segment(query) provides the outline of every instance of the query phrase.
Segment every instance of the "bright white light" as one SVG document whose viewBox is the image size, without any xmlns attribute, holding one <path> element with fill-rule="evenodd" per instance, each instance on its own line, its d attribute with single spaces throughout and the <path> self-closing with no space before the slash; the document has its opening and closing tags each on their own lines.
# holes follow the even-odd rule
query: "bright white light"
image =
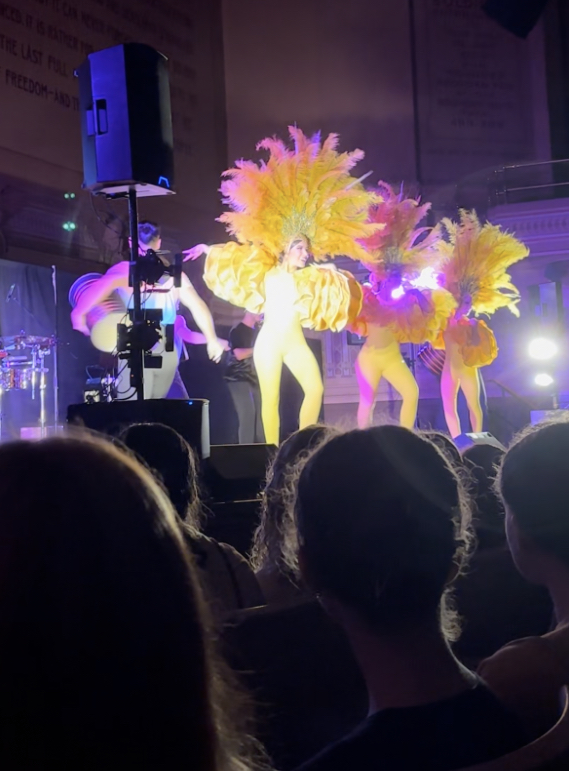
<svg viewBox="0 0 569 771">
<path fill-rule="evenodd" d="M 536 338 L 531 341 L 528 347 L 528 353 L 531 358 L 538 360 L 547 360 L 556 356 L 558 352 L 558 346 L 553 340 L 546 338 Z"/>
<path fill-rule="evenodd" d="M 401 285 L 393 290 L 392 289 L 391 295 L 392 299 L 398 299 L 402 297 L 405 293 L 405 290 L 402 285 Z"/>
<path fill-rule="evenodd" d="M 431 266 L 422 270 L 418 277 L 410 282 L 415 288 L 426 289 L 435 289 L 439 288 L 438 276 L 435 272 L 434 268 Z"/>
<path fill-rule="evenodd" d="M 541 387 L 547 387 L 553 384 L 554 380 L 549 374 L 545 373 L 540 373 L 536 375 L 534 380 L 535 384 Z"/>
</svg>

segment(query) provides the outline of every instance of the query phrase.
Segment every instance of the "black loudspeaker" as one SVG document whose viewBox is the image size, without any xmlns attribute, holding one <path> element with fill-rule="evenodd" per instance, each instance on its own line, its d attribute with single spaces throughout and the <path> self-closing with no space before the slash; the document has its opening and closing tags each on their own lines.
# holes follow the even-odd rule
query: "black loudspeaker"
<svg viewBox="0 0 569 771">
<path fill-rule="evenodd" d="M 506 29 L 521 38 L 526 38 L 535 26 L 550 0 L 487 0 L 483 7 L 484 12 Z"/>
<path fill-rule="evenodd" d="M 81 125 L 83 149 L 84 188 L 94 193 L 120 194 L 134 187 L 139 196 L 153 196 L 174 193 L 174 167 L 172 123 L 169 81 L 166 58 L 151 47 L 133 42 L 91 53 L 75 73 L 79 80 Z"/>
<path fill-rule="evenodd" d="M 210 453 L 209 424 L 209 402 L 203 399 L 177 400 L 156 399 L 141 401 L 117 401 L 109 403 L 76 404 L 68 406 L 67 419 L 68 424 L 78 425 L 100 433 L 116 436 L 127 426 L 137 423 L 161 423 L 174 429 L 183 436 L 202 459 L 207 458 Z"/>
<path fill-rule="evenodd" d="M 210 456 L 203 465 L 204 482 L 214 502 L 232 502 L 253 500 L 259 497 L 266 475 L 267 468 L 276 450 L 275 446 L 264 444 L 253 444 L 249 445 L 212 445 Z"/>
<path fill-rule="evenodd" d="M 453 440 L 457 448 L 462 452 L 472 446 L 480 444 L 487 444 L 505 451 L 506 449 L 493 435 L 488 432 L 481 432 L 479 433 L 464 433 L 457 437 Z"/>
</svg>

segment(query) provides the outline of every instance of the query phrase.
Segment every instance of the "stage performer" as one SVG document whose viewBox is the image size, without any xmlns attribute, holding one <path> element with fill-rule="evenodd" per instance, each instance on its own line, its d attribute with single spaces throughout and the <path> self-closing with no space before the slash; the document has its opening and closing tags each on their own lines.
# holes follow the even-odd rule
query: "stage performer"
<svg viewBox="0 0 569 771">
<path fill-rule="evenodd" d="M 302 428 L 318 422 L 323 396 L 323 382 L 317 362 L 306 341 L 302 328 L 339 331 L 355 318 L 361 308 L 362 290 L 350 273 L 336 269 L 331 265 L 306 265 L 310 254 L 317 263 L 340 255 L 363 259 L 366 253 L 357 240 L 373 233 L 379 226 L 366 222 L 368 206 L 376 199 L 349 173 L 363 157 L 362 151 L 337 154 L 338 137 L 332 134 L 322 144 L 319 135 L 308 138 L 297 128 L 289 127 L 294 144 L 293 150 L 276 138 L 263 140 L 257 147 L 270 152 L 267 162 L 238 161 L 235 168 L 225 173 L 221 187 L 224 203 L 232 208 L 219 218 L 238 241 L 210 247 L 200 244 L 186 254 L 190 260 L 207 253 L 204 277 L 206 283 L 216 295 L 253 313 L 264 313 L 264 322 L 254 346 L 254 361 L 261 389 L 263 425 L 267 444 L 278 445 L 280 437 L 279 403 L 282 366 L 286 364 L 303 389 L 304 396 L 298 425 Z"/>
<path fill-rule="evenodd" d="M 429 211 L 430 204 L 422 204 L 414 198 L 405 198 L 402 191 L 398 194 L 386 183 L 380 182 L 377 191 L 382 200 L 370 208 L 369 221 L 382 224 L 382 229 L 361 242 L 368 252 L 364 265 L 370 270 L 369 283 L 363 287 L 364 295 L 362 310 L 351 329 L 366 338 L 355 364 L 360 395 L 357 416 L 358 427 L 365 428 L 371 425 L 380 381 L 383 377 L 401 396 L 400 425 L 412 429 L 416 421 L 419 393 L 417 381 L 401 354 L 400 344 L 433 341 L 445 325 L 456 303 L 450 293 L 438 287 L 434 271 L 440 234 L 438 228 L 417 227 Z"/>
<path fill-rule="evenodd" d="M 261 414 L 261 397 L 258 379 L 253 360 L 254 344 L 262 316 L 246 311 L 242 320 L 231 329 L 229 335 L 229 345 L 230 351 L 224 376 L 235 407 L 238 420 L 238 440 L 240 444 L 262 443 L 265 441 Z"/>
<path fill-rule="evenodd" d="M 443 224 L 449 239 L 442 242 L 440 251 L 443 258 L 440 269 L 443 283 L 453 295 L 458 306 L 447 326 L 433 346 L 437 348 L 445 348 L 446 355 L 441 380 L 441 391 L 445 418 L 451 438 L 455 438 L 462 433 L 457 408 L 458 389 L 463 391 L 469 411 L 472 432 L 480 432 L 483 428 L 483 417 L 479 368 L 490 364 L 497 357 L 498 349 L 494 334 L 484 321 L 475 317 L 482 315 L 492 315 L 498 308 L 506 307 L 518 317 L 519 294 L 507 271 L 509 267 L 527 256 L 530 252 L 525 245 L 499 227 L 488 223 L 481 225 L 475 212 L 462 210 L 457 223 L 445 218 Z"/>
<path fill-rule="evenodd" d="M 146 399 L 173 398 L 187 398 L 187 393 L 178 370 L 178 365 L 183 343 L 198 344 L 205 340 L 209 358 L 216 362 L 220 361 L 225 345 L 216 336 L 213 320 L 208 307 L 198 294 L 186 275 L 182 273 L 182 287 L 174 288 L 172 277 L 164 276 L 154 288 L 143 285 L 141 296 L 143 309 L 162 309 L 161 340 L 153 347 L 153 353 L 162 357 L 162 367 L 158 369 L 144 369 L 144 394 Z M 129 286 L 129 261 L 123 261 L 113 266 L 101 277 L 91 281 L 85 289 L 77 294 L 77 300 L 71 314 L 73 328 L 88 336 L 91 336 L 90 314 L 99 321 L 101 314 L 97 312 L 111 296 L 116 293 L 125 309 L 133 309 L 133 290 Z M 140 253 L 144 254 L 149 250 L 160 252 L 161 235 L 159 226 L 153 222 L 141 221 L 138 226 L 138 233 Z M 127 400 L 136 398 L 136 393 L 130 384 L 130 368 L 126 362 L 120 361 L 117 382 L 118 399 Z M 180 302 L 190 311 L 203 336 L 188 329 L 184 318 L 176 313 Z M 175 326 L 174 351 L 165 351 L 165 327 L 171 324 Z M 116 317 L 112 325 L 113 347 L 116 342 Z M 164 255 L 158 255 L 164 261 Z"/>
</svg>

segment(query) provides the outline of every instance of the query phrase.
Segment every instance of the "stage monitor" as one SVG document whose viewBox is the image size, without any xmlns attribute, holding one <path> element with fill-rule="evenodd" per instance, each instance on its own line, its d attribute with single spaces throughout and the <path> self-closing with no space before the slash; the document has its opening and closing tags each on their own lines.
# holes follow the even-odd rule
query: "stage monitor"
<svg viewBox="0 0 569 771">
<path fill-rule="evenodd" d="M 231 502 L 253 500 L 258 498 L 264 484 L 268 467 L 276 451 L 276 447 L 265 444 L 212 445 L 209 459 L 203 466 L 205 484 L 214 502 Z"/>
<path fill-rule="evenodd" d="M 473 445 L 486 444 L 505 451 L 506 449 L 503 444 L 496 439 L 490 432 L 479 432 L 477 433 L 464 433 L 453 439 L 454 443 L 461 453 Z"/>
<path fill-rule="evenodd" d="M 75 404 L 68 407 L 67 420 L 68 424 L 82 426 L 93 431 L 116 437 L 124 428 L 136 423 L 161 423 L 174 429 L 186 439 L 202 460 L 210 456 L 209 415 L 209 401 L 204 399 L 177 400 L 156 399 L 141 401 L 121 401 Z"/>
</svg>

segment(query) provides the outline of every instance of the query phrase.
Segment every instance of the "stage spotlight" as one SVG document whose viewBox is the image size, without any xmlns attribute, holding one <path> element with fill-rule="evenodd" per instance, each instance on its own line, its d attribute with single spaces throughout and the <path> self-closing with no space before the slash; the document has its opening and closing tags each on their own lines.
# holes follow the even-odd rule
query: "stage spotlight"
<svg viewBox="0 0 569 771">
<path fill-rule="evenodd" d="M 534 381 L 535 384 L 541 387 L 547 387 L 551 386 L 554 382 L 553 377 L 547 373 L 540 373 L 535 376 Z"/>
<path fill-rule="evenodd" d="M 528 352 L 530 358 L 537 360 L 548 360 L 556 356 L 558 352 L 558 346 L 556 342 L 547 338 L 540 337 L 534 339 L 529 343 Z"/>
</svg>

